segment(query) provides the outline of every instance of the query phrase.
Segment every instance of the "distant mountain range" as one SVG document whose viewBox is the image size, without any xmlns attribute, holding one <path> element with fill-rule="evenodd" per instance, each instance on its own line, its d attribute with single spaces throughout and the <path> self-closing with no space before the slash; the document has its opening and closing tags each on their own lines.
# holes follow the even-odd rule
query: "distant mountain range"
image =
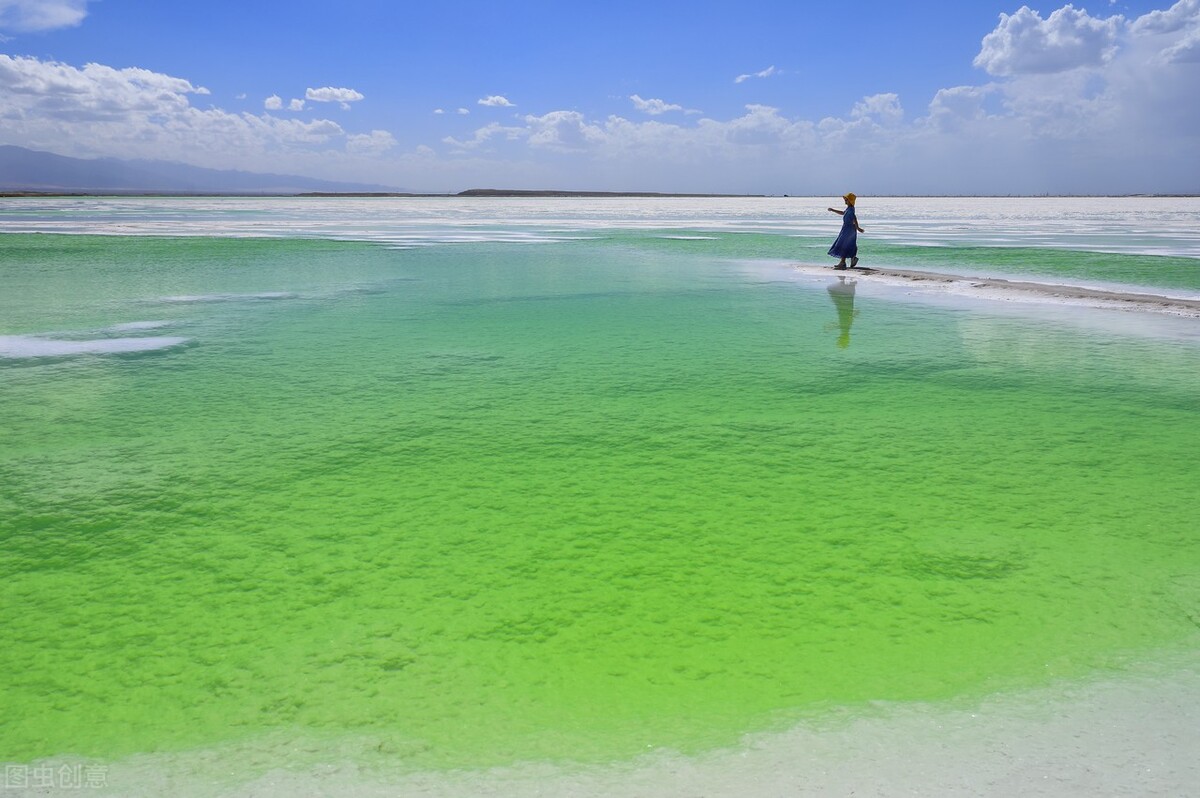
<svg viewBox="0 0 1200 798">
<path fill-rule="evenodd" d="M 184 194 L 294 194 L 310 192 L 345 193 L 397 193 L 395 188 L 378 185 L 329 181 L 298 176 L 203 168 L 175 162 L 146 160 L 123 160 L 112 158 L 80 159 L 9 145 L 0 145 L 0 192 L 69 193 L 111 193 L 126 194 L 149 193 Z"/>
</svg>

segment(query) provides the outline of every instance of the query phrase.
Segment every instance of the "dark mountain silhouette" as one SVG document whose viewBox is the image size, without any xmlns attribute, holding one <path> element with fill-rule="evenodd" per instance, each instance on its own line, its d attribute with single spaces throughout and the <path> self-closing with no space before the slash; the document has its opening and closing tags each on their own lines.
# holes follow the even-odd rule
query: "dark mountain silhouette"
<svg viewBox="0 0 1200 798">
<path fill-rule="evenodd" d="M 261 194 L 288 194 L 308 192 L 344 193 L 395 192 L 393 188 L 377 185 L 329 181 L 299 176 L 203 168 L 175 162 L 146 160 L 123 160 L 112 158 L 80 159 L 9 145 L 0 145 L 0 192 L 76 193 Z"/>
</svg>

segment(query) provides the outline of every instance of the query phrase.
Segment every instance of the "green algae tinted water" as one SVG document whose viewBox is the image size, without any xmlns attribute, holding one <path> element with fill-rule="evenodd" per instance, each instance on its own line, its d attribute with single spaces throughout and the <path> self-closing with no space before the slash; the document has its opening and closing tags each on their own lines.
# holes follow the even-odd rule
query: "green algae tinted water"
<svg viewBox="0 0 1200 798">
<path fill-rule="evenodd" d="M 1200 350 L 1193 339 L 1129 335 L 973 307 L 943 308 L 848 294 L 840 282 L 808 287 L 705 251 L 703 241 L 616 235 L 525 245 L 479 242 L 409 249 L 321 240 L 7 235 L 1 261 L 0 455 L 1 761 L 27 762 L 69 754 L 105 762 L 142 752 L 196 750 L 277 733 L 369 739 L 378 755 L 408 768 L 484 766 L 529 759 L 612 761 L 658 746 L 696 752 L 833 707 L 972 696 L 1094 673 L 1164 649 L 1195 646 L 1200 596 L 1195 497 L 1200 465 Z"/>
</svg>

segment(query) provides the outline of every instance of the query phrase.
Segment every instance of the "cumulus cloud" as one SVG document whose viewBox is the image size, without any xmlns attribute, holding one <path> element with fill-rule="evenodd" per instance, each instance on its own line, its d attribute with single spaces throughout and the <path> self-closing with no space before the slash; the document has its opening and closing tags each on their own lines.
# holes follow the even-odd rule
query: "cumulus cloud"
<svg viewBox="0 0 1200 798">
<path fill-rule="evenodd" d="M 321 88 L 306 88 L 305 100 L 317 102 L 338 102 L 343 110 L 348 110 L 350 107 L 349 103 L 364 100 L 364 95 L 354 89 L 346 88 L 325 87 Z"/>
<path fill-rule="evenodd" d="M 473 138 L 468 140 L 460 140 L 453 137 L 445 137 L 442 141 L 457 150 L 472 150 L 480 147 L 496 137 L 501 137 L 510 140 L 515 140 L 524 136 L 528 135 L 528 131 L 523 128 L 501 126 L 499 123 L 491 123 L 475 131 Z"/>
<path fill-rule="evenodd" d="M 581 150 L 603 141 L 606 137 L 600 128 L 586 122 L 582 114 L 574 111 L 556 111 L 540 116 L 526 116 L 524 120 L 529 127 L 529 142 L 531 146 L 559 150 Z"/>
<path fill-rule="evenodd" d="M 89 64 L 81 69 L 53 61 L 41 61 L 32 57 L 12 57 L 0 53 L 0 113 L 20 118 L 31 112 L 36 118 L 59 120 L 98 120 L 117 119 L 130 114 L 167 114 L 189 106 L 188 94 L 207 95 L 208 89 L 195 86 L 186 80 L 138 68 L 117 69 L 99 64 Z"/>
<path fill-rule="evenodd" d="M 883 93 L 866 97 L 856 103 L 851 112 L 853 118 L 864 119 L 871 119 L 881 124 L 894 125 L 902 121 L 904 114 L 898 95 L 894 93 Z"/>
<path fill-rule="evenodd" d="M 333 138 L 345 135 L 345 131 L 337 123 L 330 120 L 320 119 L 307 123 L 295 122 L 291 128 L 296 134 L 297 140 L 304 140 L 316 143 L 324 143 Z"/>
<path fill-rule="evenodd" d="M 311 88 L 306 89 L 305 99 L 318 102 L 350 102 L 361 101 L 365 96 L 353 89 L 345 88 L 324 87 L 315 89 Z"/>
<path fill-rule="evenodd" d="M 373 130 L 368 134 L 360 134 L 348 135 L 346 139 L 346 150 L 352 153 L 378 156 L 396 147 L 397 142 L 390 132 L 382 130 Z"/>
<path fill-rule="evenodd" d="M 1024 6 L 1012 15 L 1001 13 L 998 27 L 983 38 L 981 50 L 973 64 L 996 76 L 1057 73 L 1084 66 L 1098 66 L 1108 61 L 1115 51 L 1118 37 L 1125 23 L 1124 17 L 1118 15 L 1104 19 L 1091 17 L 1085 9 L 1075 9 L 1070 3 L 1043 19 L 1037 11 Z"/>
<path fill-rule="evenodd" d="M 676 104 L 669 104 L 660 99 L 643 99 L 638 94 L 630 95 L 630 99 L 638 110 L 651 115 L 658 115 L 672 111 L 682 111 L 683 107 Z"/>
<path fill-rule="evenodd" d="M 1165 63 L 1184 64 L 1200 63 L 1200 0 L 1181 0 L 1165 11 L 1153 11 L 1135 20 L 1131 26 L 1133 32 L 1161 45 L 1158 60 Z"/>
<path fill-rule="evenodd" d="M 493 107 L 516 107 L 508 99 L 500 95 L 492 95 L 478 100 L 477 104 L 482 106 Z"/>
<path fill-rule="evenodd" d="M 87 7 L 89 0 L 0 0 L 0 30 L 9 30 L 17 32 L 36 32 L 76 26 L 80 24 L 87 14 Z"/>
<path fill-rule="evenodd" d="M 284 108 L 283 99 L 277 95 L 272 95 L 264 100 L 264 109 L 278 111 Z M 287 110 L 294 112 L 304 111 L 305 106 L 305 101 L 300 99 L 293 98 L 287 105 Z"/>
<path fill-rule="evenodd" d="M 470 115 L 470 110 L 464 107 L 459 107 L 456 112 L 459 115 Z"/>
<path fill-rule="evenodd" d="M 934 121 L 948 124 L 958 121 L 979 119 L 986 116 L 985 101 L 997 92 L 998 86 L 990 84 L 983 86 L 959 86 L 939 90 L 929 105 L 929 118 Z"/>
<path fill-rule="evenodd" d="M 1182 0 L 1166 10 L 1158 10 L 1152 11 L 1135 20 L 1131 27 L 1137 33 L 1165 34 L 1175 32 L 1187 27 L 1196 25 L 1200 14 L 1200 0 Z"/>
<path fill-rule="evenodd" d="M 766 69 L 753 73 L 742 74 L 736 77 L 734 82 L 739 84 L 753 78 L 767 78 L 780 73 L 773 64 Z"/>
<path fill-rule="evenodd" d="M 1170 63 L 1200 63 L 1200 30 L 1192 30 L 1188 35 L 1176 43 L 1162 51 L 1162 59 Z"/>
<path fill-rule="evenodd" d="M 82 157 L 105 155 L 183 160 L 208 166 L 246 168 L 256 166 L 265 153 L 305 152 L 345 136 L 342 128 L 330 120 L 283 120 L 268 114 L 233 113 L 217 108 L 197 109 L 189 97 L 208 95 L 208 91 L 184 79 L 137 68 L 118 69 L 93 63 L 80 68 L 63 63 L 0 54 L 0 138 L 7 142 Z M 275 96 L 266 100 L 267 106 L 283 102 Z"/>
<path fill-rule="evenodd" d="M 705 133 L 709 145 L 720 143 L 718 149 L 727 150 L 727 144 L 740 148 L 769 149 L 787 149 L 804 139 L 806 131 L 811 127 L 811 123 L 793 121 L 782 115 L 778 108 L 760 104 L 750 104 L 745 106 L 746 113 L 726 122 L 711 120 L 702 121 L 701 128 Z"/>
</svg>

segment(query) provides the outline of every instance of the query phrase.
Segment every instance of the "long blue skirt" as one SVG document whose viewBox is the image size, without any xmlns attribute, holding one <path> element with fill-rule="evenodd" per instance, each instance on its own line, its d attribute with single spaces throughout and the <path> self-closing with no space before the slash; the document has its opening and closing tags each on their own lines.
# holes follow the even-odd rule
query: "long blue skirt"
<svg viewBox="0 0 1200 798">
<path fill-rule="evenodd" d="M 857 230 L 851 225 L 844 225 L 840 233 L 828 252 L 828 255 L 839 258 L 852 258 L 857 257 Z"/>
</svg>

